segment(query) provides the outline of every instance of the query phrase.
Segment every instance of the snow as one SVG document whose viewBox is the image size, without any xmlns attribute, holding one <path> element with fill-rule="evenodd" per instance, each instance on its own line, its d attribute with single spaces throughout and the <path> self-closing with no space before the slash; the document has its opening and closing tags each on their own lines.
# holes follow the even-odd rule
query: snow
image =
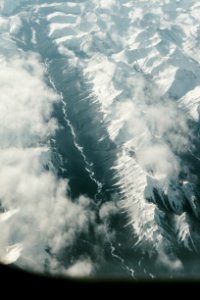
<svg viewBox="0 0 200 300">
<path fill-rule="evenodd" d="M 123 205 L 126 209 L 135 232 L 140 241 L 150 240 L 155 243 L 155 239 L 161 241 L 160 229 L 155 218 L 155 204 L 149 203 L 146 198 L 151 198 L 154 202 L 153 189 L 158 189 L 163 202 L 162 193 L 168 196 L 169 204 L 172 210 L 178 214 L 182 214 L 185 201 L 180 186 L 175 187 L 172 183 L 177 181 L 181 167 L 180 161 L 173 151 L 183 149 L 187 143 L 187 130 L 186 119 L 191 118 L 197 121 L 198 117 L 200 72 L 197 60 L 199 54 L 197 45 L 198 41 L 199 6 L 192 0 L 189 6 L 188 1 L 140 1 L 140 4 L 130 1 L 93 1 L 89 3 L 81 2 L 78 19 L 76 11 L 69 11 L 76 21 L 72 23 L 66 19 L 62 12 L 69 13 L 68 6 L 59 8 L 57 12 L 47 16 L 50 30 L 49 36 L 53 39 L 63 55 L 73 57 L 72 53 L 74 52 L 73 62 L 81 66 L 85 79 L 92 85 L 92 92 L 100 105 L 110 138 L 116 145 L 120 146 L 120 153 L 115 166 L 124 196 Z M 85 60 L 76 56 L 78 50 L 83 51 L 89 58 Z M 61 28 L 70 28 L 74 30 L 74 34 L 69 35 Z M 178 127 L 181 133 L 178 137 L 173 136 L 173 130 Z M 170 137 L 173 148 L 169 147 L 165 140 L 166 135 Z M 128 154 L 132 148 L 137 158 L 132 158 Z M 59 39 L 53 32 L 59 32 Z M 83 28 L 86 34 L 81 36 Z M 185 115 L 187 109 L 189 114 Z"/>
<path fill-rule="evenodd" d="M 175 216 L 173 225 L 180 243 L 184 243 L 187 248 L 190 234 L 187 215 L 184 214 L 185 200 L 189 203 L 194 213 L 198 218 L 195 194 L 193 190 L 194 186 L 191 182 L 181 182 L 179 178 L 185 163 L 179 153 L 187 153 L 191 133 L 188 127 L 188 121 L 199 122 L 200 84 L 200 70 L 199 59 L 200 31 L 199 27 L 200 15 L 200 5 L 195 1 L 153 0 L 149 1 L 93 0 L 90 1 L 52 2 L 44 1 L 40 4 L 33 5 L 37 15 L 44 23 L 44 29 L 52 43 L 56 46 L 61 56 L 65 58 L 70 67 L 77 68 L 90 88 L 91 95 L 98 104 L 101 115 L 109 137 L 117 149 L 116 159 L 113 166 L 123 197 L 119 198 L 122 207 L 128 214 L 130 223 L 138 239 L 138 244 L 151 243 L 152 247 L 160 249 L 164 235 L 161 229 L 161 210 L 157 208 L 157 200 L 153 192 L 156 188 L 161 202 L 164 207 L 168 206 Z M 19 34 L 22 24 L 19 16 L 6 17 L 25 1 L 0 1 L 0 32 L 1 36 L 0 47 L 2 55 L 12 55 L 16 50 L 12 37 Z M 36 29 L 32 29 L 32 43 L 37 46 L 37 34 Z M 7 260 L 17 259 L 19 251 L 13 250 Z M 1 221 L 9 217 L 9 213 L 1 216 Z"/>
<path fill-rule="evenodd" d="M 25 1 L 28 1 L 26 0 L 1 0 L 0 3 L 0 13 L 5 14 L 11 14 L 20 4 L 21 3 Z"/>
<path fill-rule="evenodd" d="M 23 248 L 21 244 L 17 244 L 7 247 L 6 251 L 1 257 L 1 262 L 4 264 L 11 264 L 15 262 L 19 259 L 21 252 Z"/>
<path fill-rule="evenodd" d="M 179 100 L 181 105 L 188 110 L 189 113 L 192 118 L 196 121 L 200 120 L 199 119 L 199 114 L 200 96 L 200 86 L 198 86 L 191 91 L 190 91 L 183 97 Z"/>
</svg>

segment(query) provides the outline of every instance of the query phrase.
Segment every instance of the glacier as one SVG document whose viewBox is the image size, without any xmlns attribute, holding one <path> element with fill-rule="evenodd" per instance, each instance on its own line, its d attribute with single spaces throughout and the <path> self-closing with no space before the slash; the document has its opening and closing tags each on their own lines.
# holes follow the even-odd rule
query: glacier
<svg viewBox="0 0 200 300">
<path fill-rule="evenodd" d="M 186 1 L 162 0 L 141 1 L 115 0 L 50 1 L 41 0 L 11 1 L 0 1 L 0 59 L 2 67 L 0 71 L 1 84 L 0 173 L 0 232 L 0 261 L 33 271 L 61 274 L 69 276 L 100 276 L 144 278 L 160 278 L 199 277 L 199 207 L 199 99 L 200 83 L 199 46 L 199 16 L 200 4 L 195 0 Z"/>
</svg>

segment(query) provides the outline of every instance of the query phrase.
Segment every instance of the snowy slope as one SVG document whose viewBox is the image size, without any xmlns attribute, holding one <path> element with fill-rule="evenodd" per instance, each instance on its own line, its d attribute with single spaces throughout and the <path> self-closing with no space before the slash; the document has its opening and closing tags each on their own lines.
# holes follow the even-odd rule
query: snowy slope
<svg viewBox="0 0 200 300">
<path fill-rule="evenodd" d="M 198 11 L 199 7 L 196 1 L 192 1 L 188 7 L 188 2 L 163 1 L 160 5 L 155 1 L 142 1 L 139 6 L 137 2 L 125 1 L 113 1 L 109 2 L 101 1 L 84 1 L 79 4 L 75 3 L 55 4 L 56 13 L 47 15 L 47 20 L 49 24 L 49 37 L 53 40 L 61 54 L 68 58 L 72 66 L 83 69 L 84 76 L 92 86 L 92 92 L 100 103 L 110 138 L 120 147 L 119 160 L 116 164 L 116 169 L 120 169 L 119 174 L 128 180 L 135 181 L 130 188 L 132 193 L 126 188 L 122 188 L 127 196 L 127 203 L 122 204 L 135 211 L 136 205 L 133 198 L 136 198 L 139 206 L 146 202 L 138 214 L 132 217 L 133 224 L 137 224 L 137 220 L 140 214 L 144 212 L 144 223 L 148 223 L 145 211 L 149 212 L 151 209 L 145 199 L 145 190 L 148 190 L 148 198 L 154 198 L 153 193 L 154 188 L 168 197 L 161 200 L 168 202 L 171 210 L 179 214 L 183 213 L 185 200 L 179 176 L 182 171 L 182 162 L 179 155 L 189 150 L 190 130 L 187 123 L 190 117 L 198 121 L 198 110 L 199 100 L 193 96 L 191 90 L 198 91 L 199 79 L 198 49 L 195 45 L 198 41 Z M 121 155 L 128 156 L 128 149 L 135 152 L 135 158 L 123 158 L 125 162 L 121 163 Z M 138 163 L 141 168 L 140 175 L 136 175 L 135 169 Z M 143 181 L 143 185 L 138 196 L 139 180 Z M 155 223 L 153 212 L 154 208 L 152 203 L 152 218 L 149 223 Z M 138 235 L 141 239 L 142 234 L 140 230 Z M 129 172 L 125 177 L 122 172 Z M 140 224 L 141 230 L 144 224 Z"/>
<path fill-rule="evenodd" d="M 200 6 L 196 0 L 186 1 L 163 0 L 139 1 L 118 0 L 64 1 L 23 1 L 20 8 L 20 1 L 5 1 L 0 1 L 0 9 L 2 16 L 0 20 L 1 46 L 1 57 L 12 57 L 22 51 L 34 51 L 40 54 L 40 60 L 47 65 L 47 72 L 57 93 L 62 95 L 64 114 L 73 136 L 76 148 L 80 153 L 89 177 L 98 187 L 94 199 L 102 198 L 104 187 L 113 190 L 108 201 L 115 199 L 121 211 L 126 213 L 134 238 L 134 245 L 150 255 L 155 254 L 159 262 L 171 269 L 181 270 L 183 266 L 178 254 L 179 249 L 198 252 L 199 248 L 198 222 L 199 218 L 198 183 L 199 179 L 198 166 L 199 162 L 198 143 L 200 73 L 199 56 L 199 18 Z M 23 136 L 23 131 L 19 128 L 15 134 Z M 32 139 L 33 130 L 26 139 Z M 9 50 L 5 50 L 5 41 Z M 103 219 L 104 228 L 106 223 Z"/>
</svg>

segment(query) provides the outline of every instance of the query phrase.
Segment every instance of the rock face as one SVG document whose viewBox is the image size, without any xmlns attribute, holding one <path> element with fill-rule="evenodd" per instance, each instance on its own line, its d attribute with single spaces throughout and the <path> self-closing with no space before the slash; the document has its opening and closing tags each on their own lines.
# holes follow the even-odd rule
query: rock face
<svg viewBox="0 0 200 300">
<path fill-rule="evenodd" d="M 14 263 L 25 268 L 77 276 L 143 276 L 147 277 L 172 276 L 199 276 L 200 271 L 197 265 L 199 250 L 199 123 L 200 79 L 199 56 L 199 25 L 200 5 L 195 1 L 154 0 L 148 1 L 107 0 L 73 1 L 6 1 L 0 1 L 0 59 L 3 67 L 0 71 L 1 86 L 0 171 L 1 234 L 0 243 L 0 258 L 5 263 Z"/>
</svg>

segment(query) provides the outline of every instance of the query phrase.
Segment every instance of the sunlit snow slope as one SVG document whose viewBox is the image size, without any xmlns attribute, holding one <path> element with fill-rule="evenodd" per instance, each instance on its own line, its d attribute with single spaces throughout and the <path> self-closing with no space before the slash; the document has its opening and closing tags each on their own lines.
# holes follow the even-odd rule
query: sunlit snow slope
<svg viewBox="0 0 200 300">
<path fill-rule="evenodd" d="M 1 99 L 0 104 L 1 123 L 0 132 L 0 258 L 3 263 L 14 263 L 22 268 L 44 272 L 53 272 L 74 276 L 176 277 L 185 276 L 200 276 L 199 259 L 200 246 L 199 155 L 200 51 L 200 31 L 199 27 L 200 5 L 197 0 L 150 0 L 97 0 L 83 1 L 5 0 L 0 2 L 0 59 L 1 63 L 0 78 Z"/>
</svg>

